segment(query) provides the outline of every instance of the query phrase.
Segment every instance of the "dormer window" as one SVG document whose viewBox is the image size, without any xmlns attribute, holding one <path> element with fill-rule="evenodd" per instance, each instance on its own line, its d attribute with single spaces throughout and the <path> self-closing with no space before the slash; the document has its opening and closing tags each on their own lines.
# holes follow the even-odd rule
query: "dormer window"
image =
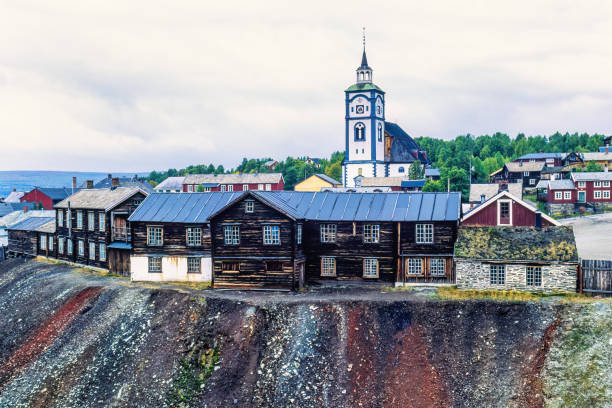
<svg viewBox="0 0 612 408">
<path fill-rule="evenodd" d="M 365 125 L 361 122 L 359 122 L 355 125 L 354 130 L 354 136 L 356 141 L 365 141 Z"/>
</svg>

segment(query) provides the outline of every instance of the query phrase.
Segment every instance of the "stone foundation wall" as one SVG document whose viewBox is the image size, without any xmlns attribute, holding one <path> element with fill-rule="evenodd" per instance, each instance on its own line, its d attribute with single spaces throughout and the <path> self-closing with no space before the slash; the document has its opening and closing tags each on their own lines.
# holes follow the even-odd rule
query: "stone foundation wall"
<svg viewBox="0 0 612 408">
<path fill-rule="evenodd" d="M 572 214 L 575 212 L 575 205 L 566 203 L 562 204 L 554 204 L 548 203 L 550 204 L 547 204 L 548 211 L 551 215 L 554 214 L 559 214 L 563 215 Z"/>
<path fill-rule="evenodd" d="M 505 268 L 505 283 L 502 285 L 492 285 L 490 282 L 490 264 L 485 262 L 470 260 L 456 260 L 456 283 L 459 288 L 480 289 L 490 289 L 536 291 L 565 291 L 576 292 L 577 264 L 561 264 L 557 263 L 549 265 L 542 265 L 542 286 L 526 286 L 526 267 L 529 265 L 521 264 L 504 264 Z"/>
</svg>

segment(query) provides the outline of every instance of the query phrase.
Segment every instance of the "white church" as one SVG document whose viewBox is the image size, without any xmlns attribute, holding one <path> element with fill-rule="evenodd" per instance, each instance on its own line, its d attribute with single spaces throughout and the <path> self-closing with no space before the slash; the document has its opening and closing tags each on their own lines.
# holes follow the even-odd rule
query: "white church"
<svg viewBox="0 0 612 408">
<path fill-rule="evenodd" d="M 344 187 L 356 187 L 355 179 L 360 177 L 392 177 L 403 176 L 408 177 L 409 165 L 418 160 L 425 166 L 430 164 L 426 154 L 410 136 L 405 132 L 397 124 L 385 121 L 385 92 L 373 83 L 372 77 L 373 71 L 368 65 L 364 43 L 361 65 L 357 69 L 357 82 L 345 90 L 345 132 L 346 148 L 342 171 L 342 179 Z"/>
</svg>

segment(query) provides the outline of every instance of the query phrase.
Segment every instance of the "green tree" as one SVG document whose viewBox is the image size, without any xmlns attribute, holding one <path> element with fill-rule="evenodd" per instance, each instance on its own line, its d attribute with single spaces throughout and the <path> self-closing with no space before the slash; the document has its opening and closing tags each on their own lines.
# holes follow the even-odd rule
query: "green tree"
<svg viewBox="0 0 612 408">
<path fill-rule="evenodd" d="M 409 179 L 412 180 L 419 180 L 423 179 L 424 175 L 424 169 L 421 163 L 417 160 L 410 165 L 409 170 Z"/>
<path fill-rule="evenodd" d="M 334 162 L 326 168 L 325 173 L 325 174 L 334 179 L 341 182 L 342 178 L 341 169 L 341 162 Z"/>
<path fill-rule="evenodd" d="M 603 167 L 595 162 L 593 161 L 589 161 L 587 164 L 586 168 L 585 166 L 585 171 L 590 172 L 601 172 L 603 171 Z"/>
</svg>

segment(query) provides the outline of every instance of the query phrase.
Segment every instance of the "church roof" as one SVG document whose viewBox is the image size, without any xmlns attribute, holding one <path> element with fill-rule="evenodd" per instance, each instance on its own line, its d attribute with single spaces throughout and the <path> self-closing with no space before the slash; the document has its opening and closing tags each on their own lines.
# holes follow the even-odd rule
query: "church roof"
<svg viewBox="0 0 612 408">
<path fill-rule="evenodd" d="M 409 163 L 419 160 L 424 164 L 428 164 L 430 163 L 426 156 L 426 154 L 419 146 L 412 137 L 407 134 L 399 125 L 391 122 L 385 122 L 385 132 L 389 134 L 393 139 L 390 151 L 390 162 Z"/>
<path fill-rule="evenodd" d="M 375 90 L 384 93 L 384 92 L 381 88 L 376 85 L 372 83 L 356 83 L 345 90 L 345 92 L 360 91 Z"/>
<path fill-rule="evenodd" d="M 361 65 L 360 69 L 361 68 L 369 68 L 366 55 L 365 46 L 363 51 Z"/>
</svg>

